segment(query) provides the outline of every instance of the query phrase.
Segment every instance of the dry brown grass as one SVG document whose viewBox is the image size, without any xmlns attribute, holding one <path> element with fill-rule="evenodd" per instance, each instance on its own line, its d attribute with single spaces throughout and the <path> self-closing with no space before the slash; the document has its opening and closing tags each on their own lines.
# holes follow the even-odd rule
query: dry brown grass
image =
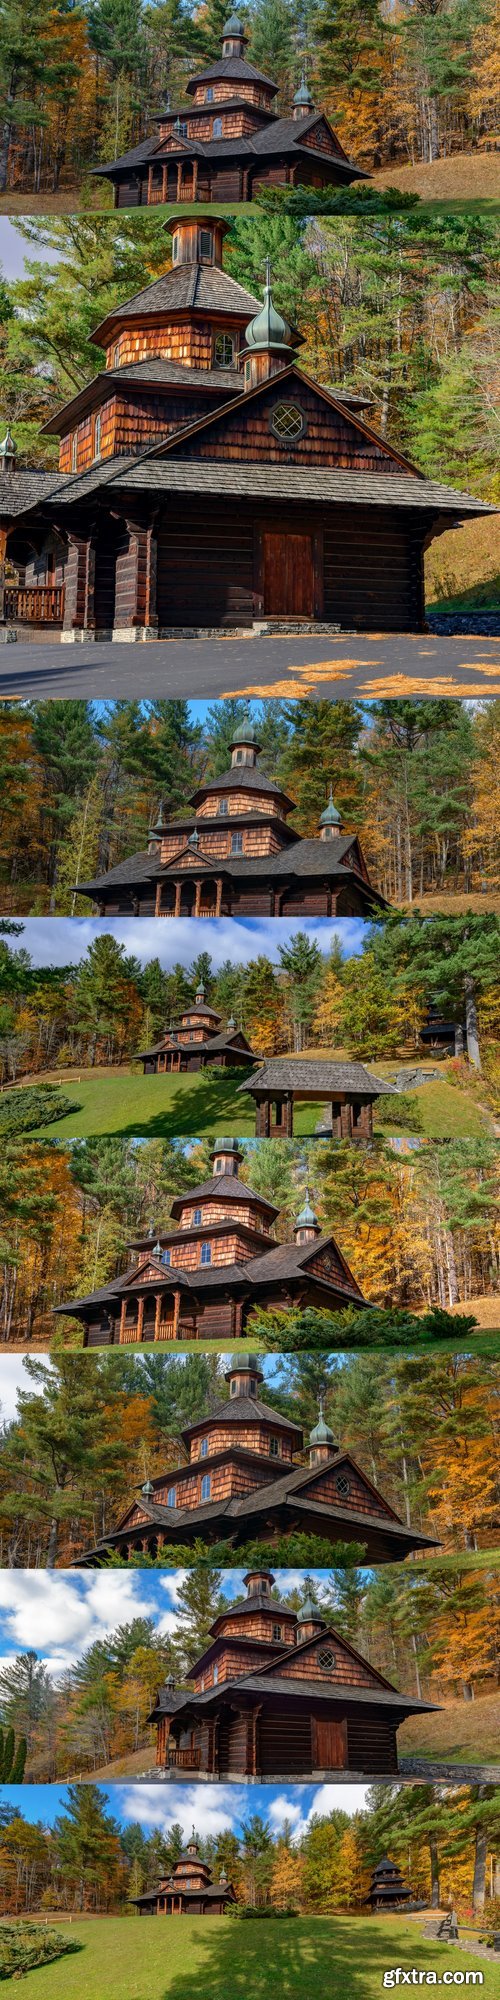
<svg viewBox="0 0 500 2000">
<path fill-rule="evenodd" d="M 472 1702 L 450 1698 L 436 1691 L 433 1698 L 445 1704 L 436 1714 L 416 1716 L 404 1723 L 398 1733 L 398 1747 L 400 1756 L 421 1755 L 455 1761 L 496 1763 L 500 1761 L 500 1690 L 480 1697 Z"/>
<path fill-rule="evenodd" d="M 450 530 L 436 539 L 425 555 L 426 605 L 480 590 L 484 602 L 496 603 L 499 596 L 498 580 L 500 576 L 500 516 L 490 516 L 467 521 L 462 527 Z"/>
<path fill-rule="evenodd" d="M 416 894 L 412 905 L 405 903 L 401 907 L 406 910 L 413 910 L 417 907 L 425 909 L 427 914 L 438 913 L 445 915 L 457 915 L 465 911 L 500 913 L 500 889 L 488 889 L 483 893 L 478 891 L 467 893 L 450 890 L 437 891 L 433 893 Z"/>
<path fill-rule="evenodd" d="M 480 1328 L 500 1333 L 500 1299 L 497 1294 L 482 1297 L 476 1296 L 459 1303 L 455 1306 L 450 1306 L 446 1309 L 453 1315 L 467 1313 L 474 1314 L 478 1322 Z"/>
<path fill-rule="evenodd" d="M 395 187 L 406 193 L 417 193 L 422 199 L 472 202 L 500 199 L 500 151 L 458 154 L 426 164 L 390 166 L 375 172 L 372 177 L 376 187 Z"/>
</svg>

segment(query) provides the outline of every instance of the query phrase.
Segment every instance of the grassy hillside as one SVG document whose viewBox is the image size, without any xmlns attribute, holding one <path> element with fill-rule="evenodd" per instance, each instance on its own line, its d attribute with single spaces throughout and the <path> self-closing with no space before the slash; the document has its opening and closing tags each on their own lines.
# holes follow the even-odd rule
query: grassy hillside
<svg viewBox="0 0 500 2000">
<path fill-rule="evenodd" d="M 421 1938 L 420 1924 L 404 1919 L 342 1917 L 303 1918 L 280 1922 L 246 1924 L 230 1919 L 103 1918 L 72 1925 L 72 1934 L 83 1943 L 82 1953 L 27 1974 L 22 1983 L 23 2000 L 192 2000 L 197 1993 L 215 2000 L 271 2000 L 277 1991 L 286 2000 L 330 2000 L 341 1991 L 348 2000 L 378 2000 L 386 1968 L 436 1970 L 439 1977 L 452 1970 L 464 1972 L 469 1965 L 484 1972 L 486 2000 L 500 2000 L 500 1965 Z"/>
<path fill-rule="evenodd" d="M 80 1104 L 80 1110 L 45 1128 L 37 1128 L 37 1137 L 64 1138 L 116 1133 L 153 1137 L 221 1135 L 227 1133 L 243 1137 L 255 1133 L 254 1101 L 239 1091 L 242 1074 L 230 1075 L 214 1069 L 198 1074 L 146 1076 L 126 1069 L 50 1072 L 50 1080 L 57 1082 Z M 436 1081 L 419 1087 L 416 1096 L 421 1117 L 421 1135 L 430 1139 L 449 1137 L 475 1137 L 492 1127 L 488 1116 L 467 1093 L 448 1081 L 444 1064 Z M 296 1136 L 313 1135 L 321 1113 L 320 1104 L 298 1105 L 294 1121 Z M 368 1066 L 381 1075 L 393 1071 L 395 1066 L 381 1063 Z M 311 1050 L 311 1057 L 328 1056 L 334 1052 Z"/>
</svg>

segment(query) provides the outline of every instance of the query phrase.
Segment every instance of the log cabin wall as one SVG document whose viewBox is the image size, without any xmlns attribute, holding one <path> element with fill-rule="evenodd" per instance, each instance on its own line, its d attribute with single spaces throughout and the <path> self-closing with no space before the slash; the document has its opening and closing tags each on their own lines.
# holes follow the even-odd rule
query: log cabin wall
<svg viewBox="0 0 500 2000">
<path fill-rule="evenodd" d="M 263 1711 L 258 1721 L 257 1742 L 258 1771 L 264 1778 L 275 1775 L 306 1776 L 313 1770 L 311 1718 L 303 1710 L 280 1712 L 276 1709 Z"/>
<path fill-rule="evenodd" d="M 243 1224 L 269 1238 L 270 1232 L 259 1210 L 247 1201 L 231 1201 L 229 1213 L 227 1203 L 222 1199 L 212 1198 L 212 1199 L 186 1205 L 181 1211 L 178 1223 L 180 1230 L 192 1228 L 194 1211 L 200 1215 L 201 1226 L 206 1227 L 221 1222 L 226 1223 L 229 1219 L 236 1224 Z M 181 1255 L 184 1246 L 180 1245 Z"/>
<path fill-rule="evenodd" d="M 398 1756 L 396 1736 L 396 1723 L 382 1714 L 370 1715 L 364 1713 L 357 1717 L 350 1716 L 347 1720 L 348 1750 L 348 1769 L 368 1775 L 390 1775 L 398 1772 Z"/>
<path fill-rule="evenodd" d="M 351 631 L 420 631 L 424 621 L 423 578 L 423 550 L 429 526 L 427 516 L 407 511 L 405 515 L 385 505 L 378 510 L 360 505 L 310 508 L 308 512 L 290 507 L 286 518 L 277 506 L 239 502 L 237 513 L 226 504 L 210 501 L 210 507 L 194 500 L 188 507 L 176 495 L 175 511 L 162 508 L 158 529 L 157 556 L 159 629 L 188 625 L 204 627 L 248 627 L 266 611 L 258 590 L 258 546 L 264 529 L 314 533 L 316 541 L 323 537 L 322 583 L 324 587 L 324 619 Z"/>
<path fill-rule="evenodd" d="M 235 83 L 234 79 L 215 79 L 210 87 L 213 89 L 213 104 L 221 105 L 235 97 L 240 91 L 247 104 L 268 110 L 273 93 L 265 89 L 257 83 L 246 79 L 235 88 Z M 206 84 L 196 85 L 193 95 L 193 106 L 200 105 L 206 105 Z"/>
<path fill-rule="evenodd" d="M 279 1646 L 293 1645 L 295 1637 L 295 1619 L 278 1612 L 275 1607 L 275 1616 L 270 1613 L 251 1614 L 251 1629 L 247 1636 Z M 224 1637 L 246 1636 L 246 1621 L 241 1617 L 228 1615 L 224 1619 Z M 276 1639 L 275 1630 L 278 1625 L 280 1637 Z"/>
<path fill-rule="evenodd" d="M 219 1267 L 247 1261 L 258 1254 L 256 1245 L 248 1242 L 235 1231 L 219 1239 L 214 1238 L 211 1243 L 211 1266 Z M 173 1245 L 171 1249 L 171 1269 L 193 1270 L 203 1268 L 201 1252 L 201 1242 L 187 1242 L 180 1245 Z"/>
<path fill-rule="evenodd" d="M 210 794 L 199 806 L 197 812 L 197 819 L 211 818 L 219 814 L 221 797 L 227 796 L 228 810 L 228 817 L 232 816 L 236 817 L 245 812 L 263 813 L 280 818 L 281 812 L 279 800 L 264 791 L 245 789 L 244 777 L 242 774 L 237 791 L 228 791 L 227 795 L 219 792 Z M 209 836 L 212 842 L 220 836 L 213 834 Z M 202 835 L 203 843 L 207 837 L 203 831 Z"/>
</svg>

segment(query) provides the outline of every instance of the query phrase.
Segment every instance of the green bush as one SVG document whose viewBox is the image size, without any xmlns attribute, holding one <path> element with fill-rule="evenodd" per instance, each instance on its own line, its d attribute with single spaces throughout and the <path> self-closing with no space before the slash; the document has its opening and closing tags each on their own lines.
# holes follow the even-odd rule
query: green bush
<svg viewBox="0 0 500 2000">
<path fill-rule="evenodd" d="M 17 1921 L 13 1923 L 0 1923 L 0 1980 L 18 1977 L 36 1967 L 57 1959 L 61 1956 L 79 1951 L 84 1947 L 77 1941 L 64 1935 L 57 1929 L 25 1921 Z"/>
<path fill-rule="evenodd" d="M 81 1109 L 80 1103 L 64 1094 L 58 1085 L 46 1084 L 8 1092 L 0 1098 L 0 1133 L 8 1136 L 33 1130 L 63 1118 Z"/>
<path fill-rule="evenodd" d="M 277 1908 L 270 1904 L 259 1906 L 243 1906 L 237 1913 L 242 1920 L 277 1919 L 294 1917 L 298 1915 L 298 1910 L 291 1903 L 279 1908 Z"/>
<path fill-rule="evenodd" d="M 347 1351 L 357 1348 L 390 1349 L 404 1347 L 408 1349 L 430 1341 L 451 1340 L 457 1347 L 461 1338 L 466 1338 L 478 1328 L 477 1318 L 469 1313 L 453 1315 L 437 1307 L 420 1318 L 406 1310 L 350 1309 L 342 1313 L 328 1313 L 310 1309 L 300 1312 L 285 1309 L 266 1312 L 257 1307 L 248 1324 L 249 1337 L 258 1345 L 269 1351 L 285 1352 L 312 1351 L 325 1349 Z"/>
</svg>

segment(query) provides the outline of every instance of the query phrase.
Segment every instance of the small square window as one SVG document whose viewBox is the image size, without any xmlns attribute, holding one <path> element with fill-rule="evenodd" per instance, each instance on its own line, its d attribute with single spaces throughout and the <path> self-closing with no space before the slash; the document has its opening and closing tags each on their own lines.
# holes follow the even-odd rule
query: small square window
<svg viewBox="0 0 500 2000">
<path fill-rule="evenodd" d="M 271 1456 L 279 1456 L 280 1454 L 279 1439 L 273 1435 L 270 1439 L 270 1445 L 269 1447 Z"/>
<path fill-rule="evenodd" d="M 277 1641 L 282 1639 L 282 1626 L 274 1623 L 272 1633 L 273 1640 Z"/>
</svg>

